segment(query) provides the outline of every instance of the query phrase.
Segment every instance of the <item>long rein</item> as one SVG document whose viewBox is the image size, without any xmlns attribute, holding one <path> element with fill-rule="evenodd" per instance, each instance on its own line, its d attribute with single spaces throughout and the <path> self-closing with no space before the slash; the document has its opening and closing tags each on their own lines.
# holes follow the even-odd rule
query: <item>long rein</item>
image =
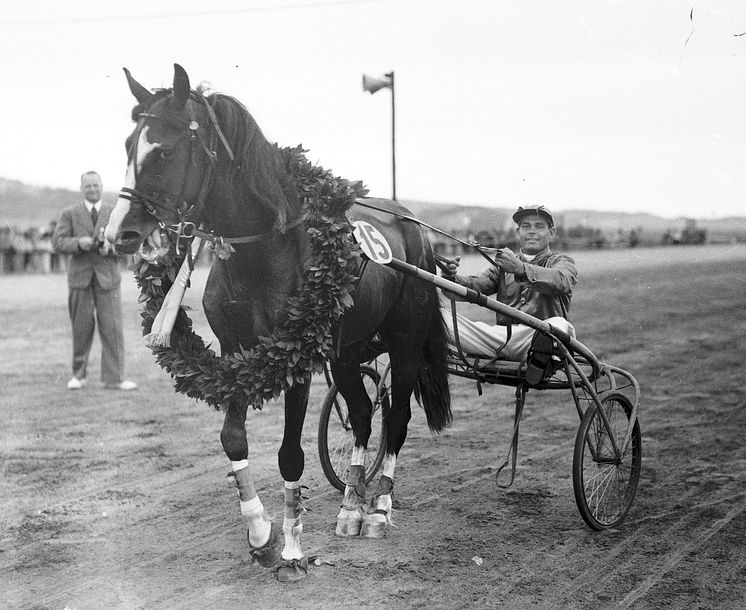
<svg viewBox="0 0 746 610">
<path fill-rule="evenodd" d="M 354 203 L 357 205 L 392 215 L 400 219 L 413 222 L 470 248 L 476 249 L 480 255 L 484 257 L 492 266 L 497 266 L 490 253 L 494 254 L 497 249 L 484 246 L 472 241 L 468 242 L 420 220 L 413 216 L 379 207 L 364 201 L 360 199 L 356 199 Z M 442 270 L 447 271 L 447 264 L 455 262 L 453 259 L 434 253 L 436 263 Z"/>
</svg>

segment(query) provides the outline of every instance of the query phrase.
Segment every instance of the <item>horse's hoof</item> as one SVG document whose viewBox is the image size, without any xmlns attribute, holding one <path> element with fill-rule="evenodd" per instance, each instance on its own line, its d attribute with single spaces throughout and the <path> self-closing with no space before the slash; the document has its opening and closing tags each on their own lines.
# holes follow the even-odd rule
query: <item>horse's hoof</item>
<svg viewBox="0 0 746 610">
<path fill-rule="evenodd" d="M 255 562 L 266 568 L 270 568 L 274 566 L 280 561 L 281 551 L 279 534 L 274 522 L 271 522 L 270 535 L 268 541 L 261 547 L 252 547 L 249 541 L 249 552 L 251 556 L 252 564 Z M 247 532 L 247 541 L 248 539 L 248 530 Z"/>
<path fill-rule="evenodd" d="M 385 537 L 388 526 L 388 521 L 385 514 L 377 513 L 367 515 L 363 521 L 360 533 L 360 537 L 380 539 Z"/>
<path fill-rule="evenodd" d="M 363 516 L 360 509 L 348 509 L 343 507 L 338 515 L 335 535 L 341 537 L 356 537 L 360 535 L 361 528 L 363 521 Z"/>
<path fill-rule="evenodd" d="M 277 569 L 277 578 L 279 582 L 284 582 L 288 583 L 295 582 L 305 579 L 307 577 L 308 565 L 308 561 L 305 557 L 301 559 L 282 560 Z"/>
</svg>

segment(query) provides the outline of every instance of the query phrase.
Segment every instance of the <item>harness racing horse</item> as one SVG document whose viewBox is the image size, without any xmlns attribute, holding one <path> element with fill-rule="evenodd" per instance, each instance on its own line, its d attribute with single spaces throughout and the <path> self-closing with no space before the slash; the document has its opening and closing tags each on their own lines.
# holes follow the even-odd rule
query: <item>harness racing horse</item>
<svg viewBox="0 0 746 610">
<path fill-rule="evenodd" d="M 129 87 L 137 102 L 132 114 L 137 126 L 127 140 L 128 164 L 124 187 L 105 232 L 123 255 L 160 245 L 162 230 L 176 227 L 185 215 L 213 234 L 228 238 L 248 237 L 226 261 L 215 256 L 203 297 L 203 308 L 224 355 L 249 349 L 272 332 L 288 298 L 296 293 L 309 252 L 309 237 L 300 221 L 302 198 L 280 164 L 277 147 L 268 142 L 245 107 L 233 97 L 215 93 L 208 96 L 192 91 L 186 71 L 176 64 L 172 89 L 150 91 L 136 81 L 125 68 Z M 371 262 L 363 266 L 359 253 L 356 258 L 363 270 L 354 290 L 354 305 L 345 312 L 335 328 L 335 354 L 331 354 L 331 370 L 335 383 L 348 405 L 355 442 L 344 498 L 335 533 L 341 536 L 384 537 L 391 515 L 395 460 L 406 438 L 412 392 L 416 390 L 432 431 L 441 431 L 452 419 L 446 367 L 447 339 L 435 287 Z M 277 457 L 285 488 L 284 547 L 280 546 L 279 529 L 266 515 L 249 470 L 247 434 L 244 425 L 249 405 L 239 399 L 220 406 L 225 416 L 220 438 L 235 478 L 252 558 L 265 567 L 275 567 L 280 581 L 293 581 L 306 577 L 307 563 L 302 550 L 300 481 L 305 467 L 301 436 L 309 395 L 310 373 L 284 392 L 284 433 Z M 391 405 L 386 422 L 386 455 L 377 489 L 366 502 L 363 455 L 371 432 L 371 405 L 359 369 L 367 343 L 377 334 L 384 342 L 392 364 Z M 355 204 L 349 211 L 350 220 L 366 220 L 385 236 L 395 257 L 433 272 L 436 265 L 428 242 L 419 225 Z M 392 202 L 374 200 L 377 206 L 403 214 L 407 211 Z"/>
</svg>

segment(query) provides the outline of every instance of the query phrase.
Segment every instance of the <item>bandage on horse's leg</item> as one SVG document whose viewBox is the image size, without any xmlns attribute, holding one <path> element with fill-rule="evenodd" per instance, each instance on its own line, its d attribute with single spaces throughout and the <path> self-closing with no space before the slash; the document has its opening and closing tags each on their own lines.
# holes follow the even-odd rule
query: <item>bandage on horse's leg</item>
<svg viewBox="0 0 746 610">
<path fill-rule="evenodd" d="M 335 534 L 342 537 L 359 536 L 363 517 L 363 507 L 365 503 L 366 488 L 365 484 L 364 449 L 357 447 L 353 449 L 347 482 L 345 488 L 343 503 L 337 518 L 337 523 Z"/>
<path fill-rule="evenodd" d="M 279 582 L 294 582 L 306 577 L 308 564 L 302 550 L 301 539 L 303 528 L 301 517 L 302 508 L 300 482 L 291 482 L 285 481 L 285 507 L 283 529 L 285 544 L 281 554 L 281 560 L 277 575 Z"/>
<path fill-rule="evenodd" d="M 283 441 L 278 454 L 278 461 L 285 488 L 285 504 L 283 526 L 285 541 L 277 571 L 277 577 L 280 582 L 293 582 L 306 578 L 308 563 L 302 551 L 301 536 L 303 529 L 301 518 L 302 509 L 300 480 L 304 469 L 304 456 L 301 444 L 301 435 L 309 396 L 310 378 L 305 383 L 294 386 L 285 392 L 285 423 Z"/>
<path fill-rule="evenodd" d="M 265 567 L 272 567 L 279 560 L 279 534 L 266 514 L 264 507 L 256 491 L 248 464 L 248 446 L 244 425 L 246 410 L 239 408 L 227 408 L 220 439 L 227 456 L 231 459 L 232 473 L 238 489 L 241 512 L 247 522 L 247 537 L 252 560 Z"/>
<path fill-rule="evenodd" d="M 392 502 L 393 480 L 396 461 L 396 456 L 388 453 L 383 460 L 383 473 L 379 480 L 377 489 L 371 498 L 370 503 L 363 520 L 360 535 L 367 538 L 384 538 L 388 527 L 392 522 Z"/>
</svg>

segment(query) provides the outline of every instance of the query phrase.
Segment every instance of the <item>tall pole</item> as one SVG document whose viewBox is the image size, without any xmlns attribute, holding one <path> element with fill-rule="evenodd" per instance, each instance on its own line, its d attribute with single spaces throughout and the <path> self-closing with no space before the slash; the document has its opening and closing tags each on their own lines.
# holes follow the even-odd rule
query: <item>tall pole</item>
<svg viewBox="0 0 746 610">
<path fill-rule="evenodd" d="M 391 91 L 392 115 L 392 199 L 396 202 L 396 167 L 395 144 L 395 103 L 394 80 L 394 71 L 384 74 L 384 79 L 374 78 L 363 74 L 362 84 L 363 90 L 372 94 L 383 88 L 389 88 Z"/>
<path fill-rule="evenodd" d="M 392 117 L 392 198 L 395 202 L 397 200 L 396 193 L 396 166 L 395 143 L 395 95 L 394 72 L 392 71 L 384 75 L 390 79 L 391 89 Z"/>
</svg>

